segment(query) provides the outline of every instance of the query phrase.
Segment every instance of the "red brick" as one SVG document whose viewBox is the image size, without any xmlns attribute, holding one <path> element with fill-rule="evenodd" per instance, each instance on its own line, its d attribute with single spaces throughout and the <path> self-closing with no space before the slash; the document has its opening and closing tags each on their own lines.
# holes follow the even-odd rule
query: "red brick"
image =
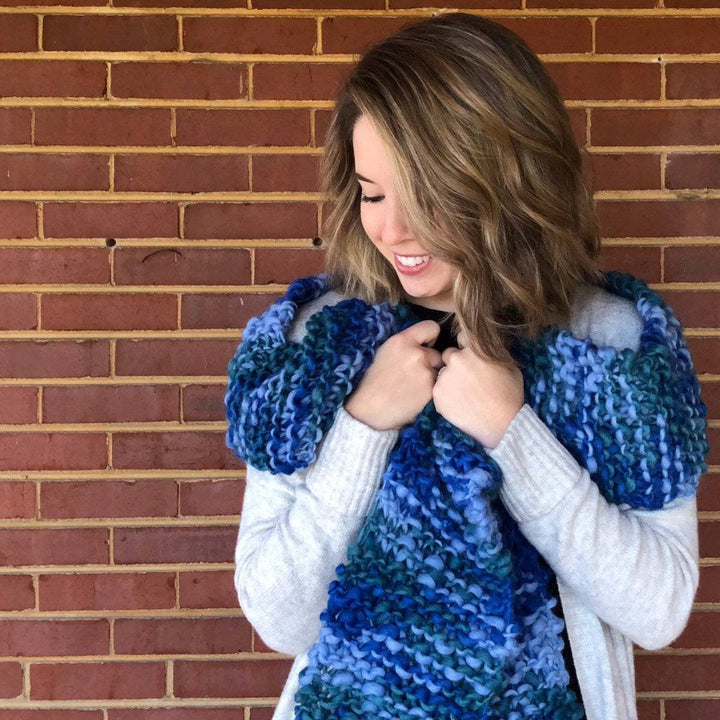
<svg viewBox="0 0 720 720">
<path fill-rule="evenodd" d="M 239 329 L 245 327 L 249 319 L 260 314 L 281 297 L 281 293 L 274 293 L 252 294 L 248 293 L 236 294 L 199 294 L 183 295 L 181 324 L 184 329 L 193 328 L 226 328 Z"/>
<path fill-rule="evenodd" d="M 22 154 L 0 154 L 0 189 L 5 190 L 107 190 L 109 186 L 109 157 L 100 155 L 74 155 Z"/>
<path fill-rule="evenodd" d="M 589 156 L 589 166 L 587 172 L 589 179 L 588 185 L 593 191 L 612 190 L 660 189 L 660 156 L 656 154 L 634 154 L 630 153 L 614 154 L 599 154 Z"/>
<path fill-rule="evenodd" d="M 700 479 L 697 496 L 697 505 L 699 511 L 705 511 L 714 512 L 720 510 L 720 480 L 719 476 L 707 474 Z"/>
<path fill-rule="evenodd" d="M 0 295 L 0 330 L 32 330 L 37 328 L 37 298 L 36 294 L 4 293 Z M 4 411 L 0 409 L 0 415 Z"/>
<path fill-rule="evenodd" d="M 127 97 L 156 99 L 195 98 L 208 100 L 245 98 L 247 94 L 247 66 L 243 63 L 176 62 L 162 63 L 133 62 L 112 64 L 112 95 L 117 98 Z M 226 23 L 229 18 L 222 18 Z M 185 23 L 191 19 L 186 17 Z"/>
<path fill-rule="evenodd" d="M 671 153 L 667 157 L 665 185 L 669 189 L 683 188 L 720 188 L 720 156 L 709 154 L 693 154 Z"/>
<path fill-rule="evenodd" d="M 120 285 L 248 285 L 251 281 L 251 260 L 249 251 L 241 248 L 225 249 L 199 249 L 180 247 L 158 248 L 142 248 L 124 247 L 116 249 L 114 258 L 115 264 L 115 282 Z M 182 300 L 186 302 L 191 296 L 187 296 Z"/>
<path fill-rule="evenodd" d="M 3 591 L 0 597 L 0 610 L 7 611 L 11 611 L 31 609 L 35 608 L 35 594 L 32 575 L 3 575 L 0 579 L 2 585 Z M 5 671 L 0 665 L 0 686 L 1 688 Z"/>
<path fill-rule="evenodd" d="M 521 4 L 520 0 L 461 0 L 458 2 L 453 3 L 453 9 L 521 9 Z M 448 8 L 448 3 L 444 0 L 388 0 L 388 9 L 414 9 L 420 7 L 433 7 Z M 257 7 L 255 1 L 252 7 Z M 334 5 L 340 4 L 335 0 Z M 333 2 L 333 0 L 326 0 L 326 2 Z M 322 0 L 314 0 L 317 2 L 322 2 Z M 255 715 L 250 719 L 255 720 Z"/>
<path fill-rule="evenodd" d="M 205 571 L 203 572 L 186 572 L 180 573 L 180 607 L 195 609 L 218 608 L 238 608 L 238 600 L 234 585 L 234 571 L 219 571 L 211 572 Z"/>
<path fill-rule="evenodd" d="M 117 469 L 210 469 L 236 469 L 243 466 L 225 445 L 225 432 L 210 432 L 188 431 L 186 432 L 119 432 L 113 434 L 113 466 Z"/>
<path fill-rule="evenodd" d="M 636 668 L 637 688 L 638 692 L 714 690 L 717 686 L 717 679 L 720 673 L 720 655 L 677 656 L 660 654 L 654 655 L 640 655 L 635 658 Z"/>
<path fill-rule="evenodd" d="M 596 8 L 600 7 L 598 0 L 526 0 L 526 8 L 568 8 L 572 9 L 583 8 Z M 657 4 L 657 0 L 603 0 L 601 8 L 655 8 Z"/>
<path fill-rule="evenodd" d="M 63 107 L 59 108 L 35 108 L 35 145 L 89 145 L 112 146 L 137 145 L 171 145 L 171 117 L 170 110 L 166 108 L 82 108 Z"/>
<path fill-rule="evenodd" d="M 107 71 L 103 62 L 39 60 L 2 60 L 0 64 L 0 97 L 87 97 L 98 98 L 104 96 Z"/>
<path fill-rule="evenodd" d="M 674 640 L 671 644 L 673 648 L 713 648 L 717 647 L 720 636 L 720 614 L 713 612 L 693 612 L 690 617 L 687 625 L 678 639 Z"/>
<path fill-rule="evenodd" d="M 193 421 L 224 421 L 226 416 L 224 402 L 224 396 L 227 389 L 227 384 L 222 385 L 188 385 L 183 387 L 183 417 L 186 422 Z"/>
<path fill-rule="evenodd" d="M 697 373 L 709 373 L 716 374 L 720 373 L 720 364 L 717 359 L 720 358 L 720 341 L 716 338 L 699 338 L 686 338 L 692 357 L 695 369 Z"/>
<path fill-rule="evenodd" d="M 0 653 L 4 656 L 47 656 L 108 654 L 110 649 L 110 626 L 108 620 L 0 620 Z"/>
<path fill-rule="evenodd" d="M 175 421 L 179 420 L 179 387 L 169 385 L 123 385 L 117 386 L 92 385 L 88 386 L 45 387 L 43 397 L 43 422 L 56 423 L 148 422 Z"/>
<path fill-rule="evenodd" d="M 37 237 L 38 233 L 37 214 L 37 209 L 35 203 L 8 201 L 10 202 L 0 202 L 0 238 L 12 239 Z"/>
<path fill-rule="evenodd" d="M 176 295 L 146 294 L 71 294 L 48 294 L 43 297 L 42 308 L 42 326 L 44 330 L 171 330 L 177 329 L 177 299 Z"/>
<path fill-rule="evenodd" d="M 275 17 L 260 18 L 250 17 L 185 17 L 183 21 L 183 49 L 188 52 L 210 52 L 255 54 L 259 53 L 280 54 L 313 54 L 317 40 L 316 20 L 312 17 L 308 19 Z"/>
<path fill-rule="evenodd" d="M 695 201 L 690 200 L 650 201 L 598 201 L 597 208 L 603 237 L 612 238 L 635 237 L 675 237 L 720 235 L 720 200 L 706 199 Z"/>
<path fill-rule="evenodd" d="M 88 202 L 69 202 L 65 203 L 46 203 L 44 209 L 44 229 L 46 238 L 75 238 L 100 237 L 106 238 L 167 237 L 178 237 L 179 230 L 178 208 L 174 203 L 130 202 L 96 203 Z"/>
<path fill-rule="evenodd" d="M 38 415 L 37 405 L 39 392 L 37 388 L 27 387 L 0 387 L 0 423 L 5 424 L 19 424 L 32 423 L 36 422 Z"/>
<path fill-rule="evenodd" d="M 250 720 L 272 720 L 272 715 L 274 714 L 275 706 L 271 707 L 264 707 L 250 708 Z"/>
<path fill-rule="evenodd" d="M 36 664 L 30 666 L 31 700 L 100 699 L 162 698 L 165 694 L 166 676 L 165 664 L 161 662 L 100 662 L 86 663 Z"/>
<path fill-rule="evenodd" d="M 180 482 L 180 507 L 182 516 L 207 516 L 234 515 L 241 514 L 244 492 L 244 480 L 237 478 L 224 480 L 212 480 L 185 482 Z"/>
<path fill-rule="evenodd" d="M 716 699 L 696 699 L 688 698 L 686 699 L 666 699 L 664 720 L 717 720 L 718 712 L 720 709 L 720 700 Z"/>
<path fill-rule="evenodd" d="M 627 108 L 621 109 L 599 108 L 592 110 L 591 129 L 592 144 L 596 146 L 608 145 L 617 146 L 639 145 L 643 147 L 659 145 L 716 144 L 720 142 L 720 109 L 712 108 L 677 108 L 669 109 L 651 108 L 635 109 Z"/>
<path fill-rule="evenodd" d="M 0 284 L 107 284 L 110 280 L 109 249 L 105 248 L 73 248 L 69 247 L 49 248 L 7 248 L 0 248 Z"/>
<path fill-rule="evenodd" d="M 385 10 L 385 0 L 253 0 L 253 8 L 258 9 L 283 8 L 314 9 L 364 9 Z M 399 7 L 397 3 L 390 0 L 389 8 Z M 417 1 L 412 3 L 411 7 L 418 7 Z M 519 7 L 518 0 L 514 0 L 515 7 Z M 466 2 L 473 0 L 464 0 Z M 169 2 L 172 0 L 165 0 Z"/>
<path fill-rule="evenodd" d="M 720 522 L 706 521 L 701 521 L 699 525 L 700 554 L 701 558 L 720 557 Z"/>
<path fill-rule="evenodd" d="M 199 192 L 244 191 L 249 189 L 248 163 L 247 156 L 239 155 L 178 155 L 174 156 L 146 155 L 118 155 L 115 162 L 115 189 L 119 191 L 153 191 L 194 193 Z"/>
<path fill-rule="evenodd" d="M 213 8 L 247 8 L 247 0 L 113 0 L 113 6 L 118 7 L 190 7 Z"/>
<path fill-rule="evenodd" d="M 9 432 L 0 434 L 0 470 L 65 470 L 102 469 L 107 467 L 108 458 L 106 436 L 101 433 L 71 433 L 51 432 L 45 433 L 35 432 L 31 433 Z"/>
<path fill-rule="evenodd" d="M 251 627 L 245 618 L 193 618 L 136 620 L 132 619 L 116 619 L 114 629 L 115 651 L 120 654 L 167 654 L 176 655 L 251 652 Z"/>
<path fill-rule="evenodd" d="M 41 575 L 39 579 L 39 607 L 41 611 L 64 610 L 129 610 L 170 609 L 175 607 L 175 573 L 99 573 L 97 574 L 63 574 Z"/>
<path fill-rule="evenodd" d="M 29 14 L 2 14 L 0 18 L 0 52 L 15 52 L 34 51 L 38 50 L 37 33 L 37 17 Z"/>
<path fill-rule="evenodd" d="M 292 660 L 272 660 L 227 661 L 205 662 L 179 661 L 175 663 L 174 684 L 176 697 L 276 697 L 280 695 L 292 664 Z"/>
<path fill-rule="evenodd" d="M 563 99 L 569 100 L 660 99 L 660 64 L 636 63 L 627 62 L 617 63 L 613 62 L 595 63 L 575 63 L 548 63 L 547 68 L 557 84 Z"/>
<path fill-rule="evenodd" d="M 171 15 L 114 16 L 108 15 L 45 15 L 43 23 L 43 50 L 71 50 L 126 51 L 177 51 L 177 20 Z"/>
<path fill-rule="evenodd" d="M 689 291 L 663 291 L 663 296 L 666 302 L 672 307 L 681 323 L 685 328 L 708 327 L 720 327 L 720 296 L 717 292 Z"/>
<path fill-rule="evenodd" d="M 720 265 L 720 247 L 699 245 L 696 246 L 669 247 L 665 249 L 665 282 L 716 282 Z"/>
<path fill-rule="evenodd" d="M 46 482 L 41 484 L 41 512 L 44 519 L 59 518 L 171 517 L 177 515 L 177 489 L 174 482 L 158 480 L 138 480 L 134 481 L 116 480 L 69 482 Z"/>
<path fill-rule="evenodd" d="M 677 17 L 651 18 L 647 17 L 598 17 L 596 24 L 596 53 L 649 53 L 653 54 L 684 53 L 710 53 L 720 51 L 720 18 L 711 17 L 699 18 Z"/>
<path fill-rule="evenodd" d="M 297 278 L 322 273 L 325 268 L 325 252 L 321 249 L 269 249 L 259 248 L 255 253 L 255 284 L 260 285 L 273 283 L 288 284 Z"/>
<path fill-rule="evenodd" d="M 138 563 L 232 563 L 238 528 L 234 525 L 214 527 L 163 527 L 141 528 L 117 528 L 114 533 L 115 562 L 119 564 Z"/>
<path fill-rule="evenodd" d="M 0 564 L 8 566 L 54 565 L 68 565 L 108 563 L 109 554 L 108 546 L 109 540 L 108 529 L 0 529 Z"/>
<path fill-rule="evenodd" d="M 657 700 L 641 700 L 637 702 L 638 716 L 638 720 L 661 720 L 661 715 L 660 702 Z"/>
<path fill-rule="evenodd" d="M 701 386 L 701 391 L 703 399 L 707 406 L 709 418 L 716 419 L 720 419 L 720 383 L 716 382 L 704 382 Z"/>
<path fill-rule="evenodd" d="M 569 108 L 567 110 L 573 132 L 578 146 L 582 148 L 588 144 L 587 129 L 587 110 L 583 108 Z"/>
<path fill-rule="evenodd" d="M 185 238 L 190 239 L 236 239 L 314 237 L 317 233 L 317 222 L 316 205 L 312 203 L 261 203 L 220 203 L 189 204 L 185 211 Z"/>
<path fill-rule="evenodd" d="M 0 665 L 0 697 L 5 698 L 14 698 L 21 695 L 23 687 L 23 674 L 22 667 L 19 663 L 3 662 Z"/>
<path fill-rule="evenodd" d="M 205 707 L 199 708 L 145 709 L 118 710 L 108 709 L 108 720 L 239 720 L 242 716 L 244 704 L 235 708 L 211 708 Z M 171 0 L 166 0 L 175 5 L 181 4 Z"/>
<path fill-rule="evenodd" d="M 668 63 L 666 67 L 666 95 L 668 99 L 688 99 L 703 98 L 712 99 L 720 96 L 720 81 L 717 77 L 720 73 L 720 65 L 706 62 L 704 63 Z"/>
<path fill-rule="evenodd" d="M 255 65 L 253 73 L 253 97 L 257 100 L 331 100 L 336 97 L 350 69 L 350 65 L 343 63 L 329 63 L 290 62 L 286 63 L 264 63 Z M 359 18 L 353 18 L 353 22 L 360 22 Z M 341 52 L 350 52 L 349 48 Z"/>
<path fill-rule="evenodd" d="M 8 710 L 4 710 L 0 709 L 0 720 L 103 720 L 102 711 L 98 710 L 60 710 L 56 709 L 48 710 L 20 710 L 16 709 Z M 34 4 L 56 4 L 58 0 L 33 0 Z M 8 4 L 8 0 L 0 0 L 0 4 Z M 16 0 L 20 3 L 25 4 L 31 4 L 22 0 Z M 85 0 L 94 3 L 95 0 Z M 73 4 L 80 4 L 78 1 Z"/>
<path fill-rule="evenodd" d="M 30 482 L 23 482 L 5 481 L 0 484 L 0 518 L 31 518 L 35 516 L 35 484 Z"/>
<path fill-rule="evenodd" d="M 238 344 L 237 340 L 193 340 L 117 340 L 116 371 L 118 375 L 161 375 L 166 376 L 183 375 L 226 375 L 228 363 L 236 350 Z"/>
<path fill-rule="evenodd" d="M 573 53 L 590 52 L 592 48 L 591 27 L 588 18 L 536 18 L 496 18 L 496 21 L 521 36 L 536 53 Z M 359 53 L 407 24 L 414 24 L 414 19 L 336 17 L 325 19 L 322 26 L 323 53 Z"/>
<path fill-rule="evenodd" d="M 616 270 L 622 272 L 628 272 L 649 282 L 653 283 L 660 282 L 660 249 L 655 247 L 609 246 L 603 246 L 600 257 L 602 270 Z"/>
<path fill-rule="evenodd" d="M 228 146 L 304 146 L 310 144 L 310 112 L 306 109 L 189 109 L 178 108 L 176 112 L 177 124 L 176 141 L 178 145 L 197 146 L 215 145 Z M 2 111 L 0 111 L 0 133 L 2 126 Z"/>
<path fill-rule="evenodd" d="M 109 372 L 109 346 L 106 341 L 88 340 L 86 341 L 24 341 L 0 342 L 0 377 L 24 378 L 45 377 L 65 377 L 106 376 Z"/>
<path fill-rule="evenodd" d="M 318 192 L 319 182 L 318 157 L 313 155 L 258 155 L 253 157 L 253 190 L 257 192 L 277 192 L 284 191 L 307 192 Z"/>
<path fill-rule="evenodd" d="M 0 142 L 6 145 L 30 144 L 31 140 L 31 113 L 29 109 L 19 108 L 2 108 L 0 111 Z"/>
</svg>

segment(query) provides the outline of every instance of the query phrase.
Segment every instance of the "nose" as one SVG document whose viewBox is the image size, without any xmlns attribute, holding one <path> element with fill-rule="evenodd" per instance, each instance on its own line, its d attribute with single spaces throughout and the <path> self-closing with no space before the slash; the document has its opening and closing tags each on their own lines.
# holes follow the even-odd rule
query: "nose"
<svg viewBox="0 0 720 720">
<path fill-rule="evenodd" d="M 394 245 L 413 239 L 411 237 L 401 209 L 397 204 L 391 205 L 388 202 L 386 209 L 385 221 L 383 226 L 382 237 L 383 242 L 389 245 Z"/>
</svg>

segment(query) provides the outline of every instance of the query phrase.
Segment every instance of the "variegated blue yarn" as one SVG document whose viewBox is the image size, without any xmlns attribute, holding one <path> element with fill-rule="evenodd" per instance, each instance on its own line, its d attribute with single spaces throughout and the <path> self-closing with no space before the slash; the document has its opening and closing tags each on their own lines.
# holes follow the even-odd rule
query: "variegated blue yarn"
<svg viewBox="0 0 720 720">
<path fill-rule="evenodd" d="M 481 445 L 440 416 L 431 401 L 412 423 L 401 430 L 368 518 L 330 585 L 318 641 L 310 650 L 296 696 L 295 720 L 343 718 L 450 718 L 457 720 L 581 719 L 585 713 L 570 689 L 562 655 L 562 622 L 552 611 L 555 601 L 547 590 L 552 571 L 520 531 L 498 497 L 503 474 Z M 638 351 L 600 346 L 550 327 L 535 343 L 519 341 L 511 349 L 523 371 L 525 398 L 558 439 L 588 471 L 608 502 L 655 510 L 676 498 L 694 495 L 700 475 L 707 470 L 706 410 L 679 322 L 660 296 L 630 274 L 605 273 L 605 288 L 634 302 L 644 323 Z M 356 387 L 382 341 L 418 320 L 406 305 L 344 300 L 311 316 L 302 342 L 288 341 L 288 331 L 299 307 L 329 290 L 325 274 L 296 280 L 282 299 L 248 323 L 239 348 L 229 365 L 229 384 L 225 399 L 228 421 L 227 445 L 249 464 L 272 473 L 289 473 L 309 466 L 316 458 L 316 448 L 346 396 Z"/>
</svg>

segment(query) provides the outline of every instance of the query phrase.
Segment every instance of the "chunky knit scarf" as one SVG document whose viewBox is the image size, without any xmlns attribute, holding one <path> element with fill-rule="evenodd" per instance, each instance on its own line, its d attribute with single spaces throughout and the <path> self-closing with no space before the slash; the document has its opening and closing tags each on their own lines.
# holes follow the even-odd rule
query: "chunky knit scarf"
<svg viewBox="0 0 720 720">
<path fill-rule="evenodd" d="M 570 689 L 562 657 L 562 621 L 551 610 L 556 601 L 547 592 L 552 570 L 519 530 L 498 497 L 503 473 L 481 445 L 442 417 L 431 402 L 399 434 L 367 520 L 332 581 L 318 641 L 310 648 L 296 696 L 295 720 L 441 718 L 457 720 L 583 719 L 580 701 Z M 635 508 L 659 509 L 677 497 L 694 495 L 700 475 L 707 470 L 706 410 L 679 322 L 670 307 L 640 279 L 611 271 L 605 274 L 605 288 L 634 302 L 644 324 L 638 351 L 602 346 L 549 326 L 536 343 L 518 339 L 511 349 L 523 372 L 526 401 L 581 465 L 587 468 L 606 501 Z M 271 473 L 290 473 L 309 466 L 345 397 L 357 386 L 381 342 L 418 320 L 406 304 L 369 304 L 351 297 L 311 315 L 302 342 L 289 341 L 287 333 L 300 307 L 329 290 L 326 274 L 297 279 L 280 300 L 248 323 L 237 352 L 229 364 L 229 382 L 225 400 L 229 426 L 225 442 L 247 463 Z"/>
</svg>

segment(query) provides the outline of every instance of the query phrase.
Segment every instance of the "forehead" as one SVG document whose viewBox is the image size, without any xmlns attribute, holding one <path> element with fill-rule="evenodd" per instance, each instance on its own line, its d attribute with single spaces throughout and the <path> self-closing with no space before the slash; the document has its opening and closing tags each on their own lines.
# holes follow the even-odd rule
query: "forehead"
<svg viewBox="0 0 720 720">
<path fill-rule="evenodd" d="M 353 131 L 353 146 L 356 171 L 377 183 L 382 179 L 390 176 L 391 167 L 385 146 L 372 121 L 365 115 L 361 115 L 356 122 Z"/>
</svg>

